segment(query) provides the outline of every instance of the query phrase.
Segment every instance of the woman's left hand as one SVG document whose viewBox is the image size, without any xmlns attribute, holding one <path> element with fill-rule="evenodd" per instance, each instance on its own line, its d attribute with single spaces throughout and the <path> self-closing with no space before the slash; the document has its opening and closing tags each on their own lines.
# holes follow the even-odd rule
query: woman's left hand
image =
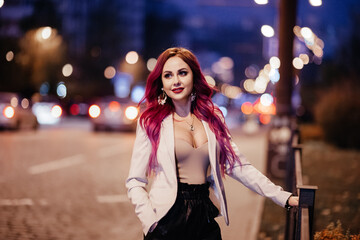
<svg viewBox="0 0 360 240">
<path fill-rule="evenodd" d="M 299 204 L 299 197 L 295 196 L 291 196 L 288 201 L 288 203 L 290 206 L 297 207 Z"/>
</svg>

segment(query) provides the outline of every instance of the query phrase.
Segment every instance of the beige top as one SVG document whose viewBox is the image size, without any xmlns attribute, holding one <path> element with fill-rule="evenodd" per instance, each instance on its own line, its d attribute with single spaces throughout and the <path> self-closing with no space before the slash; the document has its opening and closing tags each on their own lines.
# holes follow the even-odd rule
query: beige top
<svg viewBox="0 0 360 240">
<path fill-rule="evenodd" d="M 180 138 L 175 138 L 175 154 L 177 162 L 178 174 L 179 181 L 184 183 L 193 184 L 202 184 L 206 182 L 207 170 L 209 166 L 209 159 L 208 144 L 207 142 L 200 146 L 196 148 L 192 147 L 188 142 Z"/>
</svg>

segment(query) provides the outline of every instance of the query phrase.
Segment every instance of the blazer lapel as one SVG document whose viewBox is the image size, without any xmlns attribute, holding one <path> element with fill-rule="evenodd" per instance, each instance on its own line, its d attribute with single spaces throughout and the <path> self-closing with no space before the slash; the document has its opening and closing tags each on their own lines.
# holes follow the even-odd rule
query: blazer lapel
<svg viewBox="0 0 360 240">
<path fill-rule="evenodd" d="M 203 123 L 208 140 L 209 154 L 209 159 L 212 167 L 215 167 L 216 165 L 216 139 L 215 134 L 211 131 L 207 122 L 203 121 L 201 122 Z"/>
<path fill-rule="evenodd" d="M 169 162 L 172 168 L 176 172 L 175 154 L 174 149 L 175 149 L 174 144 L 174 130 L 172 114 L 168 115 L 170 116 L 165 117 L 162 123 L 161 133 L 160 138 L 160 142 L 164 143 L 168 152 L 169 157 L 170 155 L 170 160 Z M 158 160 L 160 158 L 162 158 L 162 156 L 158 156 Z M 162 159 L 166 161 L 168 160 L 164 159 Z"/>
</svg>

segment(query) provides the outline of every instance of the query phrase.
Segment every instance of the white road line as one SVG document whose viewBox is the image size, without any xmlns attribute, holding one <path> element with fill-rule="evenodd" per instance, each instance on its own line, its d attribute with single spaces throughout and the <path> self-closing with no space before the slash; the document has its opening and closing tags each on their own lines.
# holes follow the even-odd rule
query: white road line
<svg viewBox="0 0 360 240">
<path fill-rule="evenodd" d="M 31 174 L 38 174 L 56 170 L 80 164 L 84 162 L 85 162 L 85 158 L 83 154 L 79 154 L 72 156 L 68 157 L 58 160 L 52 161 L 37 165 L 31 166 L 27 171 Z"/>
<path fill-rule="evenodd" d="M 24 199 L 0 199 L 0 206 L 22 206 L 26 205 L 29 206 L 34 205 L 34 203 L 32 199 L 26 198 L 22 198 Z"/>
<path fill-rule="evenodd" d="M 101 158 L 106 158 L 114 156 L 119 155 L 128 151 L 130 150 L 128 148 L 127 150 L 124 146 L 120 145 L 111 145 L 113 146 L 108 146 L 103 148 L 99 150 L 98 155 Z"/>
<path fill-rule="evenodd" d="M 117 195 L 100 195 L 96 197 L 98 202 L 101 203 L 118 203 L 129 202 L 129 200 L 126 194 L 119 194 Z"/>
</svg>

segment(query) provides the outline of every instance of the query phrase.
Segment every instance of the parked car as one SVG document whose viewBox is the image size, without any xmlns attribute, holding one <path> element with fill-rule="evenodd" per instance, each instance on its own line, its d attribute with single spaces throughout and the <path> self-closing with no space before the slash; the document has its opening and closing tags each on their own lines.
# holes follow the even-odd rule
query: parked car
<svg viewBox="0 0 360 240">
<path fill-rule="evenodd" d="M 38 124 L 37 117 L 33 114 L 30 102 L 27 98 L 20 98 L 17 93 L 4 92 L 0 92 L 0 128 L 5 129 L 9 129 L 16 130 L 25 128 L 30 129 L 38 129 Z"/>
<path fill-rule="evenodd" d="M 41 101 L 34 103 L 32 109 L 38 120 L 39 124 L 44 125 L 53 125 L 58 124 L 61 120 L 62 115 L 63 117 L 63 112 L 62 108 L 56 99 L 53 99 L 49 97 L 45 98 L 44 97 Z"/>
<path fill-rule="evenodd" d="M 140 110 L 134 102 L 127 98 L 105 97 L 94 102 L 89 108 L 89 114 L 93 127 L 94 131 L 105 130 L 135 130 L 136 126 L 136 122 L 139 115 Z"/>
</svg>

